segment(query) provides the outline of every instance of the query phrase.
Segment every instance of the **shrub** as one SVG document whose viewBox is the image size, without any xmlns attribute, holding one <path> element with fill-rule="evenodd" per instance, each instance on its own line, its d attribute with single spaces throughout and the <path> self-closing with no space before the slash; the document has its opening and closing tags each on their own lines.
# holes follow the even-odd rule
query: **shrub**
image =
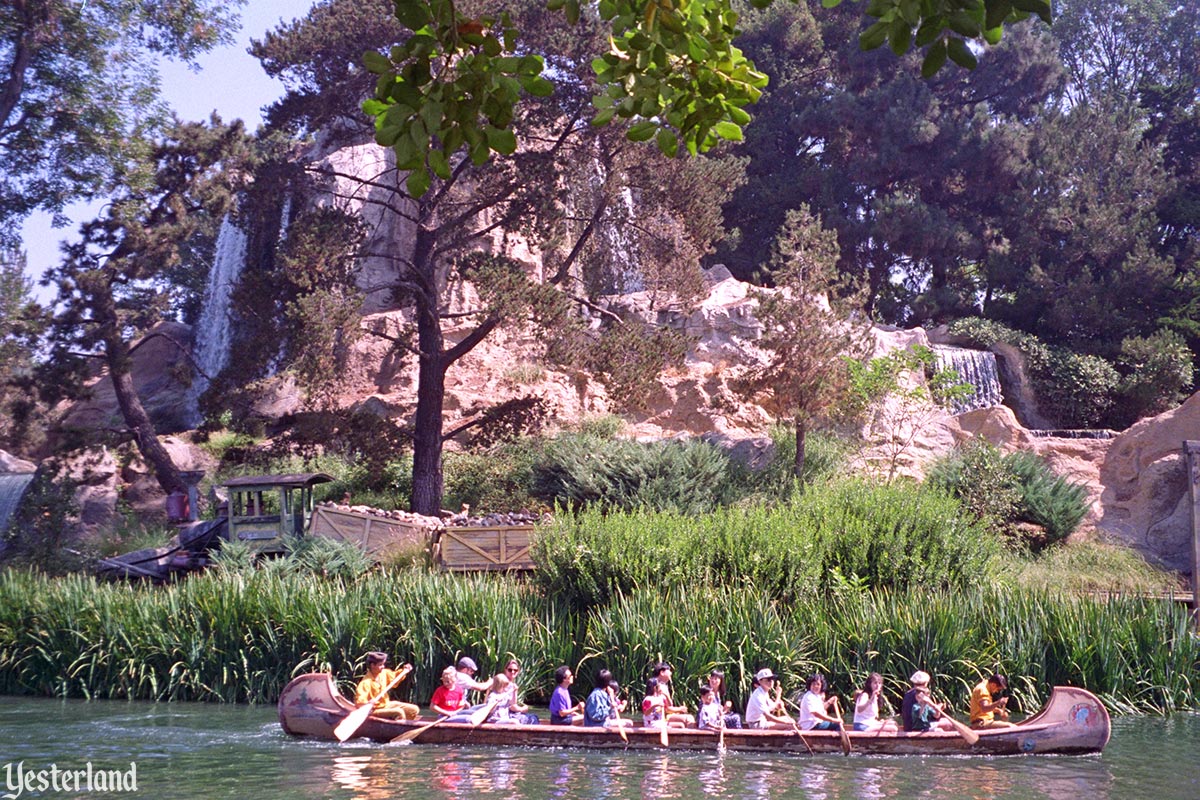
<svg viewBox="0 0 1200 800">
<path fill-rule="evenodd" d="M 1021 504 L 1021 493 L 1018 479 L 1006 465 L 999 449 L 983 439 L 975 439 L 955 449 L 932 465 L 927 476 L 927 483 L 961 499 L 965 507 L 978 517 L 992 524 L 1006 526 L 1017 520 Z"/>
<path fill-rule="evenodd" d="M 443 505 L 449 509 L 457 509 L 463 504 L 471 505 L 472 511 L 491 511 L 500 512 L 544 507 L 531 493 L 536 448 L 527 440 L 519 443 L 504 444 L 478 451 L 445 453 L 444 462 L 444 478 L 445 496 Z M 411 471 L 411 458 L 408 462 Z"/>
<path fill-rule="evenodd" d="M 602 439 L 584 434 L 565 434 L 547 443 L 532 468 L 534 494 L 548 503 L 562 504 L 572 508 L 593 506 L 604 509 L 671 509 L 690 514 L 702 513 L 718 507 L 730 499 L 732 487 L 730 459 L 719 448 L 699 440 L 640 443 L 628 440 Z"/>
<path fill-rule="evenodd" d="M 1037 455 L 1029 452 L 1015 452 L 1004 458 L 1004 466 L 1017 478 L 1021 499 L 1019 514 L 1021 519 L 1042 526 L 1046 534 L 1046 541 L 1037 545 L 1050 544 L 1064 539 L 1074 532 L 1089 510 L 1089 504 L 1086 487 L 1057 474 Z"/>
<path fill-rule="evenodd" d="M 838 474 L 844 466 L 850 446 L 846 440 L 828 431 L 820 431 L 809 434 L 806 439 L 804 474 L 799 483 L 794 476 L 794 467 L 796 441 L 794 427 L 775 423 L 768 432 L 775 450 L 770 461 L 762 470 L 754 471 L 740 467 L 735 469 L 734 478 L 737 494 L 750 501 L 787 501 L 801 485 L 829 480 Z"/>
<path fill-rule="evenodd" d="M 1121 402 L 1120 411 L 1124 424 L 1131 424 L 1142 417 L 1160 413 L 1182 402 L 1193 381 L 1193 354 L 1182 336 L 1170 330 L 1161 330 L 1148 337 L 1131 337 L 1123 340 L 1118 365 L 1123 374 L 1119 390 Z"/>
<path fill-rule="evenodd" d="M 927 480 L 932 485 L 955 495 L 979 517 L 989 519 L 1011 533 L 1016 522 L 1032 522 L 1045 530 L 1045 540 L 1029 542 L 1036 548 L 1067 538 L 1078 526 L 1089 509 L 1086 488 L 1056 474 L 1037 454 L 1016 451 L 1004 457 L 997 447 L 980 438 L 954 450 L 931 467 Z"/>
</svg>

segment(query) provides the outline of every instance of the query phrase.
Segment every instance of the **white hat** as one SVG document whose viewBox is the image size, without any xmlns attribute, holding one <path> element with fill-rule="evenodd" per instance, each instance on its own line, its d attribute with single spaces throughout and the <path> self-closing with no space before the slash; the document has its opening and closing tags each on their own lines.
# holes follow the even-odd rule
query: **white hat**
<svg viewBox="0 0 1200 800">
<path fill-rule="evenodd" d="M 915 686 L 928 685 L 931 679 L 930 675 L 924 671 L 918 670 L 910 676 L 910 684 Z"/>
<path fill-rule="evenodd" d="M 754 679 L 754 683 L 757 683 L 765 679 L 774 679 L 778 677 L 768 668 L 763 668 L 756 673 Z"/>
</svg>

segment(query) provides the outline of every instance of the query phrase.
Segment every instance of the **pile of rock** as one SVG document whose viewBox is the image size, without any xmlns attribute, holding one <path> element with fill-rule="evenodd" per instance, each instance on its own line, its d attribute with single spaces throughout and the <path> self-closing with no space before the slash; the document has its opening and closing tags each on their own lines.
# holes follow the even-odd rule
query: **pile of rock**
<svg viewBox="0 0 1200 800">
<path fill-rule="evenodd" d="M 443 528 L 443 521 L 436 517 L 426 516 L 397 509 L 391 510 L 384 510 L 363 505 L 353 505 L 328 502 L 319 504 L 336 511 L 368 515 L 375 517 L 386 518 L 402 522 L 410 525 L 432 529 Z"/>
<path fill-rule="evenodd" d="M 505 513 L 495 513 L 478 516 L 471 516 L 468 507 L 462 511 L 448 517 L 444 523 L 449 527 L 484 527 L 488 528 L 522 526 L 534 525 L 552 522 L 554 517 L 548 513 L 535 513 L 527 510 Z"/>
</svg>

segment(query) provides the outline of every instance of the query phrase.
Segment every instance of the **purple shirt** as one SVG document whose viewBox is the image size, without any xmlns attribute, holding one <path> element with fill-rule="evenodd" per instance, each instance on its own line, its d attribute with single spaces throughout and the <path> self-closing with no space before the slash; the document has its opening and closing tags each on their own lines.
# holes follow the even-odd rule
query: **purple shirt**
<svg viewBox="0 0 1200 800">
<path fill-rule="evenodd" d="M 567 725 L 571 724 L 569 711 L 573 707 L 567 687 L 560 685 L 553 691 L 549 706 L 551 724 Z"/>
</svg>

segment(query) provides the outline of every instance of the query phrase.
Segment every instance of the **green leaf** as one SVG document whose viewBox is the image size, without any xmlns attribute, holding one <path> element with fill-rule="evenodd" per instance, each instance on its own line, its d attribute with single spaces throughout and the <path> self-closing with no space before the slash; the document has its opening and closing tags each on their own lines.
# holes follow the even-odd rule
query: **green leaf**
<svg viewBox="0 0 1200 800">
<path fill-rule="evenodd" d="M 469 155 L 472 161 L 475 166 L 481 166 L 487 162 L 490 157 L 490 149 L 485 141 L 480 144 L 471 146 Z"/>
<path fill-rule="evenodd" d="M 896 19 L 891 24 L 888 37 L 889 41 L 889 46 L 895 55 L 901 56 L 908 52 L 911 41 L 911 29 L 908 23 L 902 19 Z"/>
<path fill-rule="evenodd" d="M 566 0 L 547 0 L 546 8 L 551 11 L 557 11 L 563 8 L 565 4 Z"/>
<path fill-rule="evenodd" d="M 977 38 L 982 32 L 982 27 L 980 22 L 971 12 L 959 11 L 951 15 L 948 22 L 950 29 L 963 36 L 969 38 Z"/>
<path fill-rule="evenodd" d="M 394 7 L 394 13 L 397 20 L 415 32 L 430 21 L 429 4 L 420 0 L 395 0 Z"/>
<path fill-rule="evenodd" d="M 1008 18 L 1012 11 L 1013 7 L 1009 0 L 993 0 L 987 4 L 985 20 L 985 29 L 992 29 L 1000 27 Z"/>
<path fill-rule="evenodd" d="M 387 57 L 376 51 L 372 50 L 368 50 L 363 53 L 362 61 L 369 72 L 376 74 L 385 74 L 390 72 L 392 68 L 392 63 Z"/>
<path fill-rule="evenodd" d="M 1051 24 L 1053 18 L 1050 0 L 1012 0 L 1012 5 L 1019 10 L 1036 14 L 1047 24 Z"/>
<path fill-rule="evenodd" d="M 676 136 L 672 131 L 665 129 L 660 129 L 657 134 L 656 138 L 656 142 L 661 152 L 671 158 L 675 157 L 678 151 L 678 140 Z"/>
<path fill-rule="evenodd" d="M 653 137 L 658 127 L 656 123 L 652 121 L 641 121 L 631 126 L 626 134 L 627 139 L 635 142 L 646 141 Z"/>
<path fill-rule="evenodd" d="M 881 46 L 887 38 L 890 24 L 886 22 L 876 22 L 867 28 L 859 37 L 859 45 L 861 50 L 867 51 L 875 49 Z"/>
<path fill-rule="evenodd" d="M 531 95 L 541 97 L 547 97 L 553 94 L 554 90 L 554 85 L 549 81 L 539 76 L 531 77 L 522 76 L 519 80 L 523 88 Z"/>
<path fill-rule="evenodd" d="M 968 69 L 974 69 L 978 63 L 976 58 L 967 45 L 964 40 L 957 38 L 952 38 L 947 42 L 948 56 L 958 65 Z"/>
<path fill-rule="evenodd" d="M 490 34 L 483 40 L 483 49 L 485 54 L 492 58 L 499 56 L 503 51 L 502 45 L 498 38 Z"/>
<path fill-rule="evenodd" d="M 751 120 L 751 115 L 744 110 L 735 106 L 731 106 L 728 110 L 730 118 L 733 122 L 739 125 L 747 125 Z"/>
<path fill-rule="evenodd" d="M 721 121 L 716 124 L 713 129 L 717 136 L 723 139 L 731 141 L 743 141 L 744 137 L 743 132 L 741 127 L 735 123 L 730 121 Z"/>
<path fill-rule="evenodd" d="M 429 165 L 438 177 L 444 180 L 451 178 L 451 171 L 448 159 L 443 151 L 436 149 L 431 149 L 428 154 L 428 161 Z"/>
<path fill-rule="evenodd" d="M 822 6 L 827 9 L 831 9 L 839 6 L 842 0 L 822 0 Z"/>
<path fill-rule="evenodd" d="M 1002 39 L 1004 29 L 1001 25 L 996 27 L 987 29 L 983 31 L 983 39 L 990 45 L 998 45 Z"/>
<path fill-rule="evenodd" d="M 376 117 L 385 112 L 388 108 L 388 104 L 374 98 L 369 98 L 363 102 L 362 107 L 363 112 L 369 116 Z"/>
<path fill-rule="evenodd" d="M 930 47 L 922 64 L 921 71 L 922 76 L 927 79 L 935 75 L 945 63 L 947 56 L 947 48 L 944 40 L 939 40 Z"/>
<path fill-rule="evenodd" d="M 515 135 L 512 131 L 505 128 L 497 128 L 489 126 L 484 128 L 484 133 L 490 148 L 504 155 L 511 155 L 517 149 L 517 141 Z"/>
<path fill-rule="evenodd" d="M 917 47 L 921 48 L 926 46 L 938 39 L 941 34 L 943 23 L 942 18 L 933 18 L 925 21 L 917 30 L 914 42 Z"/>
<path fill-rule="evenodd" d="M 916 25 L 920 22 L 922 17 L 920 0 L 900 0 L 899 9 L 901 17 L 911 26 Z"/>
<path fill-rule="evenodd" d="M 615 107 L 608 107 L 600 110 L 591 121 L 592 125 L 599 127 L 607 124 L 614 118 L 616 111 Z"/>
<path fill-rule="evenodd" d="M 410 197 L 415 198 L 420 198 L 428 191 L 431 181 L 429 174 L 423 167 L 413 170 L 409 175 L 406 182 L 407 191 Z"/>
<path fill-rule="evenodd" d="M 565 13 L 567 21 L 573 25 L 578 22 L 580 15 L 580 4 L 579 0 L 566 0 L 565 5 Z"/>
</svg>

